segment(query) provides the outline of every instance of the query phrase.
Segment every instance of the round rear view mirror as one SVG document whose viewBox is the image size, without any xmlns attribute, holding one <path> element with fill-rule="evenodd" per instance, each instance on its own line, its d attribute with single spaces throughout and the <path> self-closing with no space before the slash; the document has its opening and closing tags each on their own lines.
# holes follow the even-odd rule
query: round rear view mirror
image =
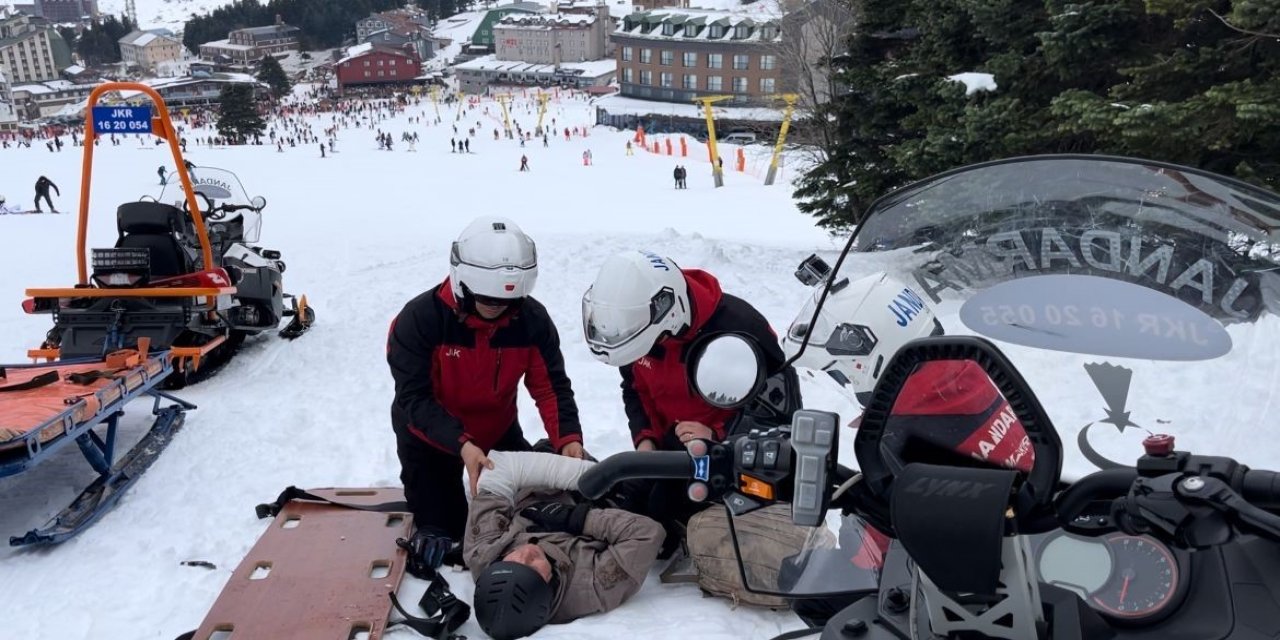
<svg viewBox="0 0 1280 640">
<path fill-rule="evenodd" d="M 688 377 L 698 395 L 713 406 L 723 409 L 734 409 L 744 406 L 760 393 L 765 383 L 763 358 L 758 347 L 749 337 L 730 333 L 717 335 L 696 346 L 688 361 Z"/>
</svg>

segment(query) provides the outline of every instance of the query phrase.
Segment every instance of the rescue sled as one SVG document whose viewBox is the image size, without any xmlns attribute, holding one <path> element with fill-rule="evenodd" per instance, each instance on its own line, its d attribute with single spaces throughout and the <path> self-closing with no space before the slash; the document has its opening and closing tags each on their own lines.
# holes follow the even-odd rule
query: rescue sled
<svg viewBox="0 0 1280 640">
<path fill-rule="evenodd" d="M 58 543 L 78 534 L 109 510 L 160 454 L 183 423 L 186 411 L 197 407 L 158 390 L 158 385 L 174 372 L 174 362 L 167 352 L 147 353 L 145 340 L 142 350 L 122 350 L 99 360 L 66 361 L 40 365 L 0 366 L 0 477 L 12 476 L 34 468 L 74 442 L 99 477 L 68 506 L 42 526 L 9 540 L 11 546 Z M 153 423 L 140 440 L 123 455 L 118 455 L 117 429 L 127 404 L 143 396 L 153 397 Z"/>
<path fill-rule="evenodd" d="M 194 168 L 209 175 L 195 177 L 181 154 L 180 141 L 163 100 L 150 86 L 132 83 L 104 83 L 90 93 L 83 159 L 77 240 L 77 282 L 73 287 L 28 289 L 23 307 L 28 314 L 51 314 L 55 323 L 40 348 L 29 352 L 34 359 L 97 358 L 117 350 L 135 348 L 144 337 L 156 351 L 167 351 L 177 367 L 167 384 L 172 388 L 181 387 L 202 363 L 209 368 L 228 360 L 245 337 L 273 329 L 285 318 L 293 319 L 279 334 L 289 340 L 305 332 L 315 318 L 305 299 L 285 294 L 279 278 L 284 269 L 279 253 L 254 246 L 265 198 L 248 198 L 233 172 L 211 168 Z M 109 129 L 154 135 L 168 142 L 177 178 L 169 192 L 120 205 L 116 211 L 117 240 L 112 248 L 93 248 L 90 266 L 86 244 L 95 137 Z M 98 108 L 96 104 L 106 93 L 133 90 L 150 98 L 156 110 L 140 107 Z M 111 121 L 112 116 L 132 121 Z"/>
</svg>

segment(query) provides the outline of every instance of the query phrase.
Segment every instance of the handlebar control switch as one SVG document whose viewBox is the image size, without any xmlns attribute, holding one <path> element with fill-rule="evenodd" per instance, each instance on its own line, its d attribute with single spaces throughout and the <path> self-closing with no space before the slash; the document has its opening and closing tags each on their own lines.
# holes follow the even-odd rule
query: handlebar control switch
<svg viewBox="0 0 1280 640">
<path fill-rule="evenodd" d="M 825 515 L 830 494 L 828 480 L 833 469 L 838 435 L 839 416 L 835 413 L 809 410 L 799 410 L 794 414 L 792 422 L 791 447 L 795 454 L 794 493 L 792 507 L 792 520 L 795 525 L 813 527 L 821 523 Z M 767 467 L 769 450 L 766 444 L 765 453 L 765 463 Z"/>
</svg>

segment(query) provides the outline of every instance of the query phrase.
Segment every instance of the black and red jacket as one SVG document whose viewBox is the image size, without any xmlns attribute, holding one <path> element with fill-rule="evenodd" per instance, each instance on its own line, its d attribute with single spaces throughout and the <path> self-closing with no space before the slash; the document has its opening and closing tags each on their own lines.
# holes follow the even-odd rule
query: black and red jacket
<svg viewBox="0 0 1280 640">
<path fill-rule="evenodd" d="M 487 452 L 517 423 L 517 387 L 522 378 L 541 415 L 550 442 L 557 451 L 570 442 L 583 440 L 570 381 L 566 375 L 556 329 L 543 304 L 527 297 L 519 308 L 491 322 L 461 311 L 448 279 L 407 303 L 390 327 L 386 356 L 395 382 L 395 397 L 392 407 L 392 425 L 443 451 L 457 455 L 468 440 Z"/>
<path fill-rule="evenodd" d="M 764 356 L 767 376 L 781 371 L 785 358 L 775 334 L 762 314 L 744 300 L 722 292 L 718 280 L 703 270 L 683 269 L 691 308 L 692 325 L 679 335 L 660 340 L 649 353 L 634 363 L 621 367 L 623 399 L 634 444 L 649 438 L 660 448 L 674 448 L 679 446 L 671 435 L 676 423 L 683 421 L 701 422 L 713 430 L 718 441 L 726 438 L 726 425 L 741 411 L 716 408 L 703 400 L 689 382 L 686 370 L 686 351 L 693 342 L 720 333 L 742 333 L 754 338 Z"/>
</svg>

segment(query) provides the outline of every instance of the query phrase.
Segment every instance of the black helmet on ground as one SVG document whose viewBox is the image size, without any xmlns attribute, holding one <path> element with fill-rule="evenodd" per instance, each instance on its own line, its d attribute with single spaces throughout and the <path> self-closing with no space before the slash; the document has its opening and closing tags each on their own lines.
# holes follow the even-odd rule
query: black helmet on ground
<svg viewBox="0 0 1280 640">
<path fill-rule="evenodd" d="M 533 568 L 516 562 L 500 561 L 483 570 L 477 581 L 474 598 L 474 609 L 477 622 L 485 633 L 496 640 L 512 640 L 530 635 L 547 624 L 551 617 L 551 609 L 554 596 L 552 586 Z"/>
</svg>

